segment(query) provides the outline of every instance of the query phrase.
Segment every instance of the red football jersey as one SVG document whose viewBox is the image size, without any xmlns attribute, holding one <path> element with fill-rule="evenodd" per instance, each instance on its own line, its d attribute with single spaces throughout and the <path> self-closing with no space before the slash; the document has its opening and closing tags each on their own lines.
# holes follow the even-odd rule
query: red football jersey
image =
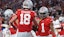
<svg viewBox="0 0 64 37">
<path fill-rule="evenodd" d="M 32 30 L 32 20 L 33 20 L 35 16 L 35 12 L 34 11 L 24 10 L 19 9 L 19 10 L 16 11 L 16 12 L 19 22 L 18 28 L 19 32 L 23 32 L 27 31 L 28 32 Z"/>
<path fill-rule="evenodd" d="M 52 20 L 52 19 L 48 17 L 46 18 L 41 20 L 38 27 L 37 35 L 44 36 L 46 36 L 50 34 L 50 24 Z"/>
</svg>

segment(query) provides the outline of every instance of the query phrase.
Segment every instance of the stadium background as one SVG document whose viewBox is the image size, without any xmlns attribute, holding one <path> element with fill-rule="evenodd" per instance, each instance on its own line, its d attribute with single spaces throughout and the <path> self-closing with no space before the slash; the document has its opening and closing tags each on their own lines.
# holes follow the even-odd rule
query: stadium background
<svg viewBox="0 0 64 37">
<path fill-rule="evenodd" d="M 58 6 L 60 6 L 62 10 L 63 10 L 64 10 L 64 6 L 63 3 L 64 5 L 64 0 L 32 0 L 35 8 L 34 7 L 34 11 L 36 7 L 37 11 L 41 6 L 45 6 L 49 8 L 51 7 Z M 25 0 L 0 0 L 0 7 L 3 11 L 4 10 L 7 8 L 13 8 L 11 9 L 15 11 L 19 8 L 21 8 L 22 4 L 22 2 Z M 57 8 L 58 7 L 56 7 L 56 8 Z M 64 11 L 63 11 L 63 12 L 64 12 Z"/>
<path fill-rule="evenodd" d="M 64 0 L 32 0 L 33 4 L 34 4 L 33 9 L 33 10 L 37 12 L 38 15 L 38 11 L 40 7 L 45 6 L 49 9 L 50 16 L 56 16 L 57 11 L 58 12 L 60 17 L 62 13 L 64 16 Z M 14 12 L 15 13 L 17 9 L 21 9 L 22 8 L 22 4 L 24 0 L 0 0 L 0 11 L 2 11 L 2 14 L 7 8 L 11 8 Z"/>
</svg>

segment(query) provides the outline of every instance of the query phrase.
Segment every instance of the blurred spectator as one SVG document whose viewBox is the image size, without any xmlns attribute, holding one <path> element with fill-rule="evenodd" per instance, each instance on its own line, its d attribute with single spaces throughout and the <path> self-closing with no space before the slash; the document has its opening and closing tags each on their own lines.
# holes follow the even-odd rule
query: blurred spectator
<svg viewBox="0 0 64 37">
<path fill-rule="evenodd" d="M 61 8 L 61 12 L 62 10 L 64 13 L 64 4 L 63 6 L 64 2 L 63 0 L 30 0 L 32 1 L 34 5 L 33 10 L 38 11 L 41 6 L 45 6 L 49 8 L 51 7 L 60 6 L 55 8 Z M 15 9 L 22 8 L 22 2 L 25 0 L 0 0 L 0 3 L 1 7 L 3 10 L 7 8 L 7 7 L 11 7 L 14 12 L 17 10 Z"/>
<path fill-rule="evenodd" d="M 63 12 L 64 15 L 64 1 L 62 0 L 61 3 L 61 8 Z"/>
</svg>

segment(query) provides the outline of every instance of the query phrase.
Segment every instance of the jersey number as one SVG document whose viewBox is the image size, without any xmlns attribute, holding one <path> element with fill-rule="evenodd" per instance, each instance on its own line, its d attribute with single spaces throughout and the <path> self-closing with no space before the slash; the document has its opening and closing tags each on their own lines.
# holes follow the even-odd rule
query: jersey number
<svg viewBox="0 0 64 37">
<path fill-rule="evenodd" d="M 44 23 L 41 24 L 42 28 L 42 31 L 40 32 L 45 32 L 44 25 Z"/>
<path fill-rule="evenodd" d="M 30 16 L 31 18 L 30 14 L 21 14 L 20 17 L 20 24 L 24 24 L 29 25 L 30 23 Z"/>
</svg>

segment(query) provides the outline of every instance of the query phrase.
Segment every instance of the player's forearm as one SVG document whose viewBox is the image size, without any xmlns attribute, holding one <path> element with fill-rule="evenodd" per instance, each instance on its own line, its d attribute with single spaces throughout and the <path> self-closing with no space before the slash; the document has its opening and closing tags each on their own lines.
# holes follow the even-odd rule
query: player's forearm
<svg viewBox="0 0 64 37">
<path fill-rule="evenodd" d="M 55 33 L 54 30 L 53 24 L 51 23 L 50 27 L 52 32 Z"/>
<path fill-rule="evenodd" d="M 13 23 L 17 18 L 17 16 L 14 16 L 9 22 L 9 23 Z"/>
<path fill-rule="evenodd" d="M 34 24 L 38 26 L 38 24 L 36 20 L 36 18 L 33 19 Z"/>
</svg>

